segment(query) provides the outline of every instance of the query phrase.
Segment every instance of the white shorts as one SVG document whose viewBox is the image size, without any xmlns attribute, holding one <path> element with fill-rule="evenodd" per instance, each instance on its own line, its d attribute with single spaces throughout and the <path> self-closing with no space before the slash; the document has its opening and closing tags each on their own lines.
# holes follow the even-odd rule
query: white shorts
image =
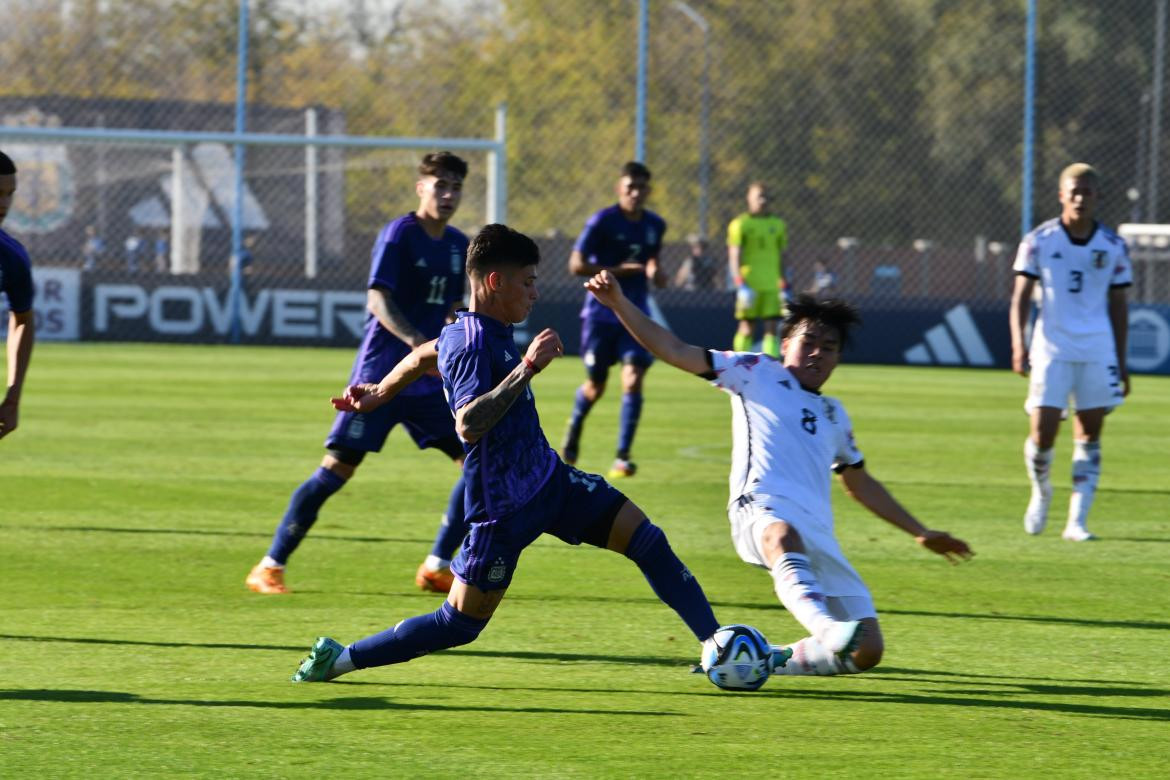
<svg viewBox="0 0 1170 780">
<path fill-rule="evenodd" d="M 1030 413 L 1040 406 L 1067 410 L 1071 396 L 1073 400 L 1072 409 L 1086 410 L 1102 408 L 1111 409 L 1121 404 L 1125 400 L 1116 362 L 1112 361 L 1078 362 L 1042 358 L 1031 365 L 1029 392 L 1024 409 Z"/>
<path fill-rule="evenodd" d="M 750 564 L 769 570 L 762 548 L 762 534 L 767 527 L 781 520 L 797 530 L 804 544 L 810 567 L 827 599 L 827 608 L 838 620 L 853 620 L 877 616 L 871 594 L 858 573 L 846 559 L 833 533 L 832 523 L 802 518 L 780 518 L 772 511 L 766 496 L 754 494 L 732 504 L 728 513 L 733 544 L 740 558 Z"/>
</svg>

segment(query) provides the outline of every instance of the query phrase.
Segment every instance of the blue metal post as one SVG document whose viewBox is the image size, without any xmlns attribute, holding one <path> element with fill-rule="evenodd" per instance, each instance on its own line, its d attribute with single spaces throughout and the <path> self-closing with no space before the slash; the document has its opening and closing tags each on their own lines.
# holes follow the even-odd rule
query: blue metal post
<svg viewBox="0 0 1170 780">
<path fill-rule="evenodd" d="M 242 302 L 242 270 L 240 260 L 242 256 L 242 238 L 245 148 L 242 143 L 237 142 L 234 147 L 235 157 L 235 188 L 232 216 L 231 254 L 230 325 L 230 342 L 236 344 L 240 342 Z M 249 11 L 248 0 L 240 0 L 238 30 L 237 77 L 237 91 L 235 119 L 235 134 L 242 135 L 246 129 L 246 105 Z"/>
<path fill-rule="evenodd" d="M 1027 10 L 1024 113 L 1021 201 L 1021 236 L 1026 234 L 1032 229 L 1033 173 L 1034 158 L 1035 84 L 1036 30 L 1036 0 L 1028 0 Z"/>
<path fill-rule="evenodd" d="M 647 85 L 648 11 L 648 0 L 639 0 L 637 72 L 635 160 L 645 162 L 646 103 L 647 97 Z"/>
</svg>

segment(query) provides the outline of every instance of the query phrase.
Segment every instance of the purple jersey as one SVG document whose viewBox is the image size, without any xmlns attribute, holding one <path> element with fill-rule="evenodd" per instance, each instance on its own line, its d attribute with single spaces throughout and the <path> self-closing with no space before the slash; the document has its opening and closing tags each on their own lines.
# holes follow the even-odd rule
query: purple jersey
<svg viewBox="0 0 1170 780">
<path fill-rule="evenodd" d="M 393 302 L 412 325 L 430 339 L 438 336 L 454 303 L 462 300 L 468 239 L 461 231 L 447 226 L 441 239 L 431 239 L 412 212 L 388 223 L 380 232 L 371 254 L 371 269 L 368 286 L 388 289 Z M 368 315 L 365 327 L 365 334 L 351 374 L 350 383 L 378 382 L 404 357 L 411 351 L 411 347 L 383 327 L 373 315 Z M 402 392 L 409 395 L 437 393 L 441 388 L 438 378 L 425 375 Z"/>
<path fill-rule="evenodd" d="M 466 487 L 465 507 L 468 521 L 479 522 L 503 517 L 525 506 L 546 483 L 558 461 L 558 457 L 548 443 L 541 428 L 532 392 L 529 386 L 494 426 L 473 444 L 464 443 L 466 455 L 463 467 Z M 492 318 L 461 310 L 456 321 L 443 329 L 438 342 L 439 368 L 448 403 L 453 414 L 473 400 L 493 390 L 522 360 L 523 353 L 515 344 L 512 327 Z"/>
<path fill-rule="evenodd" d="M 4 231 L 0 229 L 0 290 L 6 295 L 9 311 L 16 313 L 26 312 L 32 308 L 34 293 L 30 259 L 23 245 Z"/>
<path fill-rule="evenodd" d="M 624 216 L 618 205 L 613 205 L 597 212 L 589 219 L 574 246 L 574 250 L 579 251 L 587 263 L 603 268 L 613 267 L 629 261 L 643 263 L 659 256 L 667 222 L 650 210 L 644 210 L 639 221 L 631 221 Z M 623 292 L 642 312 L 648 312 L 648 278 L 641 274 L 618 279 Z M 600 322 L 619 322 L 613 311 L 598 302 L 592 293 L 587 293 L 580 317 Z"/>
</svg>

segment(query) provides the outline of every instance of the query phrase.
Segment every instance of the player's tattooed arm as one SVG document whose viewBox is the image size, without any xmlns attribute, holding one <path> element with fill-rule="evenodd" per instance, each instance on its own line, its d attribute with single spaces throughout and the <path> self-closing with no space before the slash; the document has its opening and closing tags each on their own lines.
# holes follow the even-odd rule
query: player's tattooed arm
<svg viewBox="0 0 1170 780">
<path fill-rule="evenodd" d="M 428 341 L 427 337 L 414 327 L 392 299 L 390 291 L 385 288 L 375 286 L 368 289 L 367 298 L 367 309 L 379 322 L 382 327 L 407 344 L 416 347 Z"/>
<path fill-rule="evenodd" d="M 520 363 L 492 390 L 476 398 L 459 409 L 456 414 L 456 429 L 459 436 L 469 443 L 475 442 L 489 431 L 504 415 L 520 395 L 525 392 L 532 377 L 564 352 L 563 345 L 557 333 L 549 328 L 545 328 L 533 339 Z"/>
<path fill-rule="evenodd" d="M 492 390 L 475 399 L 461 408 L 456 415 L 456 429 L 462 439 L 470 443 L 477 441 L 495 426 L 513 404 L 526 390 L 529 382 L 535 373 L 527 363 L 521 362 Z"/>
</svg>

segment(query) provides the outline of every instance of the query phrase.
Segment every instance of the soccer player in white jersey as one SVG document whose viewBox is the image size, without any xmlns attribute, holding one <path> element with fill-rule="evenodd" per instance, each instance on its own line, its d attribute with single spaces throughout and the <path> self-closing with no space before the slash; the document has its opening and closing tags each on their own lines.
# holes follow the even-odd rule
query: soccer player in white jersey
<svg viewBox="0 0 1170 780">
<path fill-rule="evenodd" d="M 1010 315 L 1013 371 L 1031 379 L 1025 407 L 1030 416 L 1030 432 L 1025 444 L 1025 462 L 1033 492 L 1023 520 L 1027 533 L 1038 534 L 1044 530 L 1052 494 L 1050 467 L 1055 439 L 1071 395 L 1075 408 L 1071 498 L 1063 539 L 1084 542 L 1096 538 L 1087 528 L 1086 518 L 1096 492 L 1101 462 L 1100 441 L 1105 415 L 1122 402 L 1131 389 L 1126 363 L 1128 320 L 1126 290 L 1132 283 L 1132 269 L 1124 240 L 1094 219 L 1099 195 L 1099 176 L 1092 166 L 1080 162 L 1066 167 L 1059 178 L 1060 217 L 1043 223 L 1023 238 L 1014 265 L 1016 276 Z M 1026 325 L 1037 281 L 1040 286 L 1039 312 L 1029 348 Z"/>
<path fill-rule="evenodd" d="M 826 675 L 861 672 L 878 664 L 884 648 L 873 600 L 864 582 L 846 559 L 834 535 L 830 498 L 830 470 L 838 473 L 847 493 L 870 511 L 914 537 L 925 548 L 956 562 L 974 555 L 966 543 L 944 532 L 929 529 L 912 516 L 865 468 L 863 456 L 855 444 L 849 418 L 840 402 L 819 392 L 837 365 L 850 328 L 858 321 L 856 311 L 843 301 L 817 301 L 804 294 L 791 304 L 781 329 L 781 359 L 755 353 L 714 351 L 687 344 L 640 312 L 623 294 L 608 271 L 586 281 L 586 288 L 614 311 L 627 330 L 656 357 L 683 370 L 702 376 L 731 396 L 733 444 L 728 512 L 734 546 L 743 561 L 769 570 L 780 602 L 811 634 L 789 646 L 775 648 L 773 674 Z M 779 665 L 790 654 L 792 662 Z"/>
</svg>

